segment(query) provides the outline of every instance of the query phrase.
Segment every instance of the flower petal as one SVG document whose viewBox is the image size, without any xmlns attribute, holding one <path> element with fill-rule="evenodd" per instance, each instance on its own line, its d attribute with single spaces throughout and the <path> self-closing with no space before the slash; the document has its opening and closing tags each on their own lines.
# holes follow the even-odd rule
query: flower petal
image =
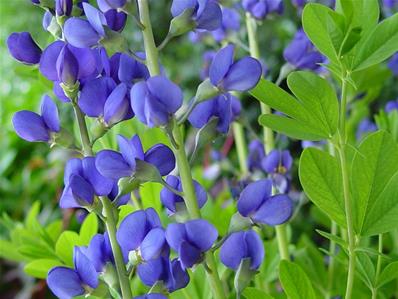
<svg viewBox="0 0 398 299">
<path fill-rule="evenodd" d="M 133 170 L 130 165 L 126 162 L 121 154 L 115 151 L 109 150 L 102 150 L 97 154 L 96 161 L 96 167 L 100 173 L 104 176 L 108 178 L 114 179 L 118 179 L 122 177 L 128 177 L 132 175 Z"/>
<path fill-rule="evenodd" d="M 256 86 L 261 77 L 262 73 L 262 69 L 261 65 L 259 61 L 251 57 L 244 57 L 238 61 L 233 64 L 224 78 L 222 82 L 223 89 L 230 91 L 246 91 L 251 89 Z"/>
<path fill-rule="evenodd" d="M 31 111 L 23 110 L 15 113 L 12 120 L 14 128 L 19 137 L 25 140 L 30 142 L 34 142 L 39 141 L 48 142 L 50 137 L 45 124 L 42 118 L 38 114 Z"/>
<path fill-rule="evenodd" d="M 161 228 L 155 228 L 151 230 L 150 230 L 143 240 L 140 246 L 141 255 L 143 259 L 147 261 L 151 259 L 158 258 L 164 246 L 166 241 L 165 238 L 165 233 L 163 229 Z"/>
<path fill-rule="evenodd" d="M 64 25 L 64 34 L 66 39 L 72 46 L 80 48 L 88 48 L 93 46 L 97 44 L 101 37 L 94 29 L 88 21 L 76 17 L 72 17 L 67 20 Z"/>
<path fill-rule="evenodd" d="M 170 247 L 176 251 L 178 251 L 182 243 L 187 237 L 185 227 L 185 225 L 181 223 L 172 223 L 167 226 L 167 228 L 165 234 L 166 240 Z"/>
<path fill-rule="evenodd" d="M 257 270 L 260 266 L 264 259 L 264 247 L 261 239 L 256 232 L 252 230 L 248 230 L 245 234 L 245 242 L 247 246 L 247 254 L 251 259 L 251 267 L 249 267 L 253 270 Z"/>
<path fill-rule="evenodd" d="M 94 266 L 88 257 L 83 253 L 82 249 L 76 246 L 74 248 L 74 263 L 76 271 L 79 276 L 81 281 L 85 284 L 94 289 L 98 287 L 99 282 L 98 277 L 98 275 L 94 267 Z"/>
<path fill-rule="evenodd" d="M 75 198 L 80 204 L 81 206 L 90 205 L 93 203 L 94 197 L 94 190 L 90 183 L 85 179 L 79 175 L 73 174 L 70 178 L 70 187 L 72 191 L 72 193 Z"/>
<path fill-rule="evenodd" d="M 65 43 L 61 41 L 56 41 L 49 45 L 44 51 L 41 57 L 39 67 L 41 73 L 49 80 L 53 81 L 57 81 L 58 79 L 58 75 L 56 67 L 56 63 L 59 55 Z"/>
<path fill-rule="evenodd" d="M 152 286 L 158 281 L 162 280 L 162 277 L 164 273 L 164 262 L 162 257 L 158 257 L 160 258 L 150 260 L 146 262 L 142 263 L 138 265 L 137 270 L 138 275 L 143 283 L 148 286 Z"/>
<path fill-rule="evenodd" d="M 49 272 L 47 278 L 47 282 L 48 286 L 55 296 L 61 299 L 69 299 L 84 294 L 85 292 L 78 275 L 74 270 L 66 267 L 53 267 Z"/>
<path fill-rule="evenodd" d="M 54 132 L 59 132 L 60 130 L 60 124 L 57 106 L 55 104 L 52 100 L 48 95 L 44 95 L 42 99 L 41 108 L 41 115 L 44 122 L 49 129 Z"/>
<path fill-rule="evenodd" d="M 230 44 L 218 51 L 213 60 L 210 66 L 209 71 L 209 75 L 211 83 L 215 86 L 217 86 L 225 76 L 230 68 L 233 62 L 234 50 L 234 45 Z"/>
<path fill-rule="evenodd" d="M 82 161 L 84 176 L 90 183 L 94 189 L 95 190 L 95 194 L 99 196 L 103 196 L 108 195 L 111 191 L 113 187 L 113 182 L 111 179 L 107 178 L 100 174 L 95 165 L 96 158 L 92 157 L 85 157 Z"/>
<path fill-rule="evenodd" d="M 211 247 L 218 237 L 218 233 L 215 227 L 207 221 L 202 219 L 195 219 L 185 223 L 186 234 L 188 239 L 190 243 L 194 245 L 203 252 L 211 248 Z"/>
<path fill-rule="evenodd" d="M 152 95 L 154 95 L 160 102 L 164 104 L 166 108 L 168 113 L 174 113 L 180 108 L 182 104 L 183 96 L 182 92 L 179 86 L 164 76 L 160 75 L 159 76 L 155 76 L 148 79 L 147 82 L 148 89 Z"/>
<path fill-rule="evenodd" d="M 180 258 L 182 269 L 186 269 L 191 267 L 200 261 L 202 255 L 200 250 L 186 241 L 183 241 L 180 245 L 179 252 L 178 250 L 179 256 L 179 260 Z"/>
<path fill-rule="evenodd" d="M 148 150 L 145 154 L 144 160 L 149 163 L 157 167 L 161 176 L 164 176 L 170 173 L 175 167 L 175 157 L 171 149 L 167 146 L 163 144 L 156 144 Z"/>
<path fill-rule="evenodd" d="M 228 267 L 235 270 L 240 266 L 241 260 L 247 256 L 247 245 L 245 241 L 245 232 L 241 231 L 242 232 L 236 232 L 231 234 L 226 240 L 221 247 L 220 252 L 220 259 L 223 264 Z"/>
<path fill-rule="evenodd" d="M 256 213 L 252 217 L 255 222 L 267 224 L 272 226 L 277 225 L 284 223 L 289 220 L 293 212 L 293 204 L 291 199 L 287 195 L 283 195 L 279 194 L 281 195 L 276 195 L 269 198 L 263 203 Z"/>
<path fill-rule="evenodd" d="M 272 186 L 272 181 L 268 179 L 263 179 L 255 182 L 251 183 L 247 186 L 243 190 L 237 203 L 237 207 L 240 214 L 245 217 L 249 216 L 256 211 L 267 198 L 271 196 Z"/>
<path fill-rule="evenodd" d="M 125 119 L 125 117 L 128 113 L 129 109 L 131 109 L 129 104 L 129 100 L 127 97 L 127 87 L 123 82 L 116 87 L 108 97 L 105 103 L 104 110 L 104 120 L 108 125 L 112 125 L 121 121 Z"/>
<path fill-rule="evenodd" d="M 220 6 L 215 2 L 211 1 L 207 1 L 207 3 L 205 6 L 203 11 L 200 15 L 196 20 L 197 25 L 197 29 L 202 29 L 210 31 L 217 30 L 215 29 L 221 28 L 220 27 L 222 23 L 222 12 Z"/>
</svg>

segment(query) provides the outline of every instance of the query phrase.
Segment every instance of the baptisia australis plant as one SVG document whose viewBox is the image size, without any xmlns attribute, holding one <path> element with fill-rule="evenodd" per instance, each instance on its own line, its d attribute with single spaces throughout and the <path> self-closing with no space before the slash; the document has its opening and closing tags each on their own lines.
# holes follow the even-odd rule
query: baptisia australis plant
<svg viewBox="0 0 398 299">
<path fill-rule="evenodd" d="M 284 12 L 283 1 L 259 0 L 242 1 L 240 6 L 224 7 L 216 0 L 172 0 L 169 33 L 159 45 L 155 44 L 148 0 L 99 0 L 95 1 L 35 0 L 34 4 L 46 10 L 42 25 L 54 38 L 42 50 L 27 32 L 11 34 L 7 41 L 10 53 L 19 62 L 34 68 L 53 84 L 53 91 L 63 109 L 62 116 L 73 110 L 80 143 L 61 125 L 57 106 L 48 95 L 43 97 L 40 114 L 25 110 L 15 113 L 12 121 L 17 135 L 30 142 L 40 141 L 67 147 L 71 157 L 65 165 L 63 190 L 58 204 L 63 209 L 84 209 L 87 214 L 79 234 L 67 230 L 55 241 L 48 242 L 52 257 L 37 262 L 50 290 L 59 298 L 138 298 L 155 299 L 191 297 L 197 284 L 209 285 L 209 290 L 197 291 L 196 297 L 224 299 L 234 296 L 247 299 L 280 297 L 283 290 L 289 298 L 330 298 L 344 294 L 346 299 L 359 298 L 354 287 L 355 275 L 364 280 L 375 299 L 397 265 L 392 262 L 383 271 L 383 235 L 397 228 L 398 146 L 388 132 L 379 131 L 367 135 L 359 146 L 348 137 L 346 119 L 351 113 L 349 103 L 356 101 L 356 89 L 363 88 L 364 75 L 398 51 L 398 18 L 396 14 L 379 23 L 377 0 L 340 1 L 335 10 L 318 4 L 293 1 L 293 5 L 302 8 L 303 22 L 281 55 L 287 62 L 275 83 L 265 80 L 257 31 L 262 21 L 272 14 L 280 15 Z M 161 65 L 163 51 L 171 39 L 189 32 L 211 34 L 222 47 L 206 54 L 206 66 L 193 98 L 184 102 L 184 93 L 179 84 L 182 77 L 170 78 L 168 68 Z M 327 270 L 317 244 L 295 236 L 291 219 L 301 212 L 302 200 L 296 206 L 295 195 L 298 191 L 293 153 L 286 149 L 287 137 L 306 141 L 310 146 L 303 151 L 299 165 L 299 178 L 308 197 L 331 221 L 331 232 L 320 232 L 331 241 Z M 219 139 L 225 139 L 218 162 L 223 165 L 222 180 L 217 180 L 212 189 L 201 176 L 202 167 L 195 164 L 199 152 L 203 152 L 205 165 L 214 140 L 217 147 Z M 261 102 L 260 124 L 265 127 L 263 136 L 257 136 L 247 119 L 250 107 L 258 108 L 257 104 L 242 102 L 247 91 Z M 359 271 L 357 265 L 373 267 L 373 260 L 364 253 L 375 251 L 366 247 L 372 235 L 380 235 L 375 274 L 373 278 Z M 125 29 L 128 17 L 143 40 L 131 49 Z M 335 279 L 337 261 L 342 275 L 347 275 L 347 285 L 342 291 Z M 392 122 L 398 105 L 390 101 L 385 108 Z M 247 48 L 238 36 L 246 29 L 249 44 Z M 322 145 L 327 141 L 329 152 L 313 147 L 315 141 Z M 280 87 L 286 78 L 291 94 Z M 248 134 L 257 138 L 247 146 Z M 51 230 L 42 230 L 40 235 L 47 237 Z M 318 267 L 322 277 L 310 270 Z M 239 185 L 230 192 L 225 186 Z M 98 218 L 103 222 L 98 233 Z M 249 49 L 250 56 L 240 56 Z"/>
</svg>

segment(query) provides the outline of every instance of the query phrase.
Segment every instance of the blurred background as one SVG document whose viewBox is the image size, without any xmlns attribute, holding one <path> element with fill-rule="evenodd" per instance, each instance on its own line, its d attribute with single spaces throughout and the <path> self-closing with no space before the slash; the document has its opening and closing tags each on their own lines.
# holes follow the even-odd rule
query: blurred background
<svg viewBox="0 0 398 299">
<path fill-rule="evenodd" d="M 5 41 L 12 32 L 29 31 L 42 49 L 53 40 L 51 36 L 41 28 L 43 10 L 35 6 L 28 0 L 0 0 L 0 203 L 0 299 L 15 298 L 52 298 L 43 281 L 36 280 L 26 275 L 22 266 L 12 261 L 27 261 L 26 252 L 34 256 L 34 248 L 16 247 L 23 239 L 19 239 L 21 234 L 29 234 L 28 226 L 34 224 L 33 218 L 38 217 L 40 224 L 56 223 L 61 228 L 67 226 L 70 230 L 78 227 L 78 219 L 68 211 L 61 211 L 58 207 L 58 199 L 63 187 L 63 168 L 66 160 L 71 156 L 70 152 L 59 148 L 49 149 L 48 145 L 43 143 L 29 143 L 19 138 L 13 131 L 11 120 L 16 111 L 24 109 L 38 111 L 42 95 L 46 93 L 55 98 L 52 92 L 52 84 L 39 74 L 36 68 L 19 64 L 9 55 Z M 217 49 L 221 46 L 212 40 L 205 40 L 200 43 L 193 43 L 185 36 L 172 41 L 163 52 L 161 60 L 168 75 L 183 88 L 185 99 L 189 99 L 193 95 L 200 80 L 199 75 L 203 63 L 202 55 L 205 50 Z M 261 51 L 268 69 L 267 78 L 275 80 L 284 62 L 282 52 L 300 26 L 300 12 L 291 4 L 290 0 L 285 0 L 285 14 L 268 19 L 259 27 Z M 356 102 L 351 121 L 351 130 L 354 135 L 361 120 L 367 117 L 374 121 L 372 115 L 379 112 L 387 101 L 397 99 L 398 95 L 397 78 L 385 64 L 375 69 L 364 82 L 365 100 Z M 151 0 L 151 11 L 155 35 L 158 45 L 166 35 L 170 19 L 169 10 L 172 1 L 161 1 Z M 105 137 L 108 146 L 114 144 L 114 135 L 118 132 L 125 132 L 128 137 L 135 132 L 143 132 L 144 128 L 132 120 Z M 243 98 L 242 104 L 245 108 L 245 115 L 256 132 L 260 131 L 256 121 L 258 114 L 258 103 Z M 142 50 L 140 33 L 130 19 L 123 34 L 128 37 L 131 47 L 137 51 Z M 73 133 L 73 114 L 69 106 L 56 102 L 60 110 L 62 123 Z M 152 134 L 141 134 L 146 147 L 165 138 L 155 130 Z M 297 219 L 298 230 L 311 231 L 312 226 Z M 295 158 L 299 156 L 301 149 L 300 143 L 290 143 Z M 230 7 L 239 7 L 238 1 L 221 1 L 223 5 Z M 246 37 L 243 28 L 238 36 L 245 42 Z M 199 161 L 197 170 L 202 177 L 201 163 Z M 298 185 L 297 178 L 293 178 L 294 184 Z M 231 160 L 236 155 L 232 149 Z M 211 186 L 210 182 L 204 182 L 206 186 Z M 245 54 L 244 50 L 240 49 L 240 54 Z M 243 27 L 243 14 L 240 10 Z M 207 211 L 211 218 L 212 210 Z M 214 146 L 221 148 L 222 143 Z"/>
</svg>

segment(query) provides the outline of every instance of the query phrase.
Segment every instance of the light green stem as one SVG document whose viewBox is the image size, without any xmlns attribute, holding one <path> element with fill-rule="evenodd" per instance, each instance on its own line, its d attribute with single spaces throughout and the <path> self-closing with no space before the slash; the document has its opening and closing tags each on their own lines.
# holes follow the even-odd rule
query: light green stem
<svg viewBox="0 0 398 299">
<path fill-rule="evenodd" d="M 257 59 L 260 59 L 260 53 L 256 33 L 256 21 L 251 17 L 250 13 L 246 13 L 246 26 L 248 34 L 249 45 L 250 51 L 251 56 Z M 286 260 L 290 259 L 288 248 L 288 241 L 286 229 L 286 224 L 275 226 L 277 242 L 278 240 L 278 246 L 281 259 Z M 267 127 L 263 127 L 263 140 L 265 148 L 266 153 L 268 153 L 275 148 L 274 136 L 272 130 Z M 271 110 L 269 106 L 261 102 L 261 114 L 270 114 Z"/>
<path fill-rule="evenodd" d="M 182 127 L 174 123 L 173 135 L 169 138 L 175 138 L 177 146 L 173 146 L 177 162 L 177 166 L 180 174 L 184 196 L 184 200 L 191 219 L 201 218 L 200 210 L 198 205 L 190 167 L 185 150 L 184 144 L 185 146 L 184 138 L 181 131 Z M 146 62 L 151 76 L 155 76 L 160 74 L 160 71 L 158 59 L 158 50 L 155 45 L 149 13 L 148 0 L 137 0 L 138 4 L 140 19 L 141 22 L 145 28 L 142 30 L 146 57 Z M 222 284 L 217 269 L 217 265 L 214 259 L 213 253 L 210 251 L 206 253 L 205 260 L 208 269 L 206 269 L 208 276 L 214 299 L 226 299 L 225 295 L 223 291 Z"/>
<path fill-rule="evenodd" d="M 103 206 L 103 214 L 105 217 L 105 223 L 106 227 L 109 237 L 113 254 L 114 256 L 116 268 L 123 299 L 132 299 L 132 293 L 130 287 L 129 281 L 121 250 L 116 238 L 116 222 L 114 214 L 114 209 L 111 203 L 108 198 L 104 197 L 100 197 L 100 200 Z M 77 101 L 72 101 L 75 113 L 78 123 L 81 137 L 84 156 L 92 156 L 93 152 L 84 116 L 82 112 L 76 102 Z"/>
<path fill-rule="evenodd" d="M 379 234 L 378 237 L 378 250 L 379 254 L 377 258 L 376 270 L 375 277 L 374 286 L 375 286 L 372 290 L 372 299 L 376 299 L 377 297 L 378 288 L 377 287 L 377 283 L 380 275 L 382 263 L 382 255 L 381 255 L 383 252 L 383 234 Z"/>
<path fill-rule="evenodd" d="M 242 125 L 238 122 L 234 122 L 233 124 L 233 128 L 234 140 L 237 152 L 239 164 L 240 169 L 242 177 L 244 177 L 248 174 L 247 157 L 247 148 L 245 140 L 244 130 Z"/>
<path fill-rule="evenodd" d="M 346 148 L 347 144 L 346 131 L 346 125 L 345 121 L 346 117 L 347 95 L 347 80 L 344 78 L 342 81 L 342 87 L 340 109 L 339 134 L 339 142 L 338 151 L 340 160 L 342 176 L 343 190 L 345 209 L 346 214 L 347 230 L 348 240 L 349 246 L 348 250 L 349 256 L 349 264 L 347 280 L 346 289 L 345 299 L 350 299 L 352 295 L 353 285 L 354 284 L 356 256 L 355 249 L 356 245 L 355 234 L 353 226 L 352 210 L 352 206 L 349 182 L 349 170 L 348 165 L 346 159 Z"/>
<path fill-rule="evenodd" d="M 328 299 L 332 298 L 332 293 L 334 280 L 335 266 L 335 260 L 333 255 L 335 254 L 336 248 L 336 243 L 332 240 L 330 240 L 329 249 L 330 254 L 329 258 L 328 271 L 328 283 L 327 290 L 326 299 Z M 331 224 L 331 234 L 333 235 L 337 235 L 337 226 L 336 222 L 332 221 Z"/>
</svg>

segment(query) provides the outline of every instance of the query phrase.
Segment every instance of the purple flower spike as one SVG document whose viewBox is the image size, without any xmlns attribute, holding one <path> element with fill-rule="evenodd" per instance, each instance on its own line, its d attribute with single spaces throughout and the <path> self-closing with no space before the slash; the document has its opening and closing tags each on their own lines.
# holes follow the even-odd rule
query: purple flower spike
<svg viewBox="0 0 398 299">
<path fill-rule="evenodd" d="M 87 206 L 93 204 L 94 195 L 101 196 L 107 195 L 111 192 L 113 185 L 113 181 L 101 175 L 95 165 L 95 157 L 86 157 L 82 160 L 76 158 L 70 159 L 67 163 L 65 168 L 64 179 L 65 187 L 60 200 L 60 208 L 74 208 Z"/>
<path fill-rule="evenodd" d="M 55 7 L 56 15 L 59 16 L 70 16 L 72 12 L 73 4 L 73 0 L 56 0 L 55 3 Z"/>
<path fill-rule="evenodd" d="M 209 100 L 199 103 L 192 111 L 188 119 L 192 126 L 197 128 L 201 128 L 204 126 L 214 117 L 218 118 L 217 129 L 220 133 L 226 134 L 228 132 L 231 122 L 235 120 L 239 116 L 241 108 L 240 101 L 234 96 L 228 93 L 226 93 L 218 96 Z"/>
<path fill-rule="evenodd" d="M 286 195 L 276 195 L 272 196 L 272 181 L 269 179 L 263 179 L 252 183 L 245 187 L 241 194 L 237 204 L 238 210 L 241 215 L 245 217 L 249 217 L 257 223 L 264 223 L 272 226 L 284 223 L 291 217 L 293 210 L 293 204 L 290 198 Z"/>
<path fill-rule="evenodd" d="M 47 283 L 51 291 L 60 299 L 69 299 L 86 293 L 86 287 L 89 287 L 93 289 L 97 288 L 99 283 L 98 279 L 98 275 L 93 265 L 88 257 L 83 252 L 81 248 L 75 246 L 74 251 L 74 269 L 63 267 L 54 267 L 48 272 Z"/>
<path fill-rule="evenodd" d="M 18 61 L 28 65 L 31 65 L 39 63 L 42 52 L 38 45 L 35 42 L 29 32 L 22 32 L 18 33 L 13 33 L 9 36 L 7 40 L 7 44 L 10 54 Z"/>
<path fill-rule="evenodd" d="M 387 102 L 386 106 L 385 107 L 385 112 L 388 113 L 392 112 L 393 111 L 398 111 L 398 99 L 394 101 L 391 101 Z"/>
<path fill-rule="evenodd" d="M 317 51 L 302 29 L 299 29 L 296 33 L 293 39 L 288 46 L 284 49 L 283 55 L 286 61 L 297 69 L 307 69 L 316 71 L 320 69 L 320 65 L 318 64 L 325 62 L 325 57 Z"/>
<path fill-rule="evenodd" d="M 164 231 L 161 227 L 161 223 L 157 214 L 151 207 L 150 209 L 137 211 L 127 216 L 121 223 L 117 232 L 117 240 L 121 247 L 125 261 L 128 261 L 128 256 L 130 251 L 138 250 L 142 258 L 146 261 L 158 258 L 162 253 L 168 253 L 168 249 L 166 244 Z"/>
<path fill-rule="evenodd" d="M 191 220 L 185 223 L 173 223 L 168 226 L 166 230 L 166 239 L 171 248 L 178 252 L 179 258 L 184 269 L 189 268 L 201 261 L 203 257 L 203 253 L 210 249 L 215 240 L 217 239 L 218 233 L 214 226 L 205 220 L 201 219 L 194 219 L 196 220 Z"/>
<path fill-rule="evenodd" d="M 237 270 L 240 264 L 243 259 L 250 259 L 250 270 L 257 270 L 260 266 L 264 259 L 264 248 L 261 239 L 256 232 L 252 230 L 243 231 L 232 233 L 223 244 L 220 250 L 220 258 L 222 263 L 226 266 L 232 269 Z"/>
<path fill-rule="evenodd" d="M 49 96 L 45 95 L 42 100 L 41 109 L 41 115 L 30 111 L 25 110 L 15 113 L 12 120 L 14 128 L 17 134 L 23 139 L 30 142 L 39 142 L 37 141 L 49 142 L 51 139 L 51 135 L 56 133 L 60 131 L 60 125 L 58 111 L 56 106 Z"/>
<path fill-rule="evenodd" d="M 235 62 L 233 61 L 234 53 L 234 45 L 228 45 L 217 52 L 210 66 L 209 73 L 211 83 L 223 91 L 246 91 L 252 89 L 258 82 L 262 74 L 262 67 L 259 61 L 249 56 L 244 57 Z"/>
<path fill-rule="evenodd" d="M 189 282 L 189 276 L 186 270 L 182 268 L 180 261 L 176 259 L 170 262 L 169 258 L 162 256 L 151 260 L 138 265 L 137 270 L 138 275 L 143 283 L 148 286 L 152 286 L 159 281 L 162 281 L 169 292 L 174 292 L 174 291 L 185 287 Z"/>
<path fill-rule="evenodd" d="M 261 163 L 265 156 L 265 154 L 264 145 L 258 140 L 253 140 L 249 145 L 248 162 L 247 160 L 248 167 L 250 171 L 258 170 L 262 170 L 262 166 Z"/>
<path fill-rule="evenodd" d="M 181 196 L 177 195 L 164 187 L 161 191 L 160 196 L 161 201 L 163 205 L 167 208 L 169 213 L 172 214 L 176 213 L 180 205 L 184 205 L 184 200 Z M 198 182 L 194 180 L 194 186 L 199 208 L 203 207 L 207 200 L 207 194 L 205 190 Z M 178 191 L 182 191 L 182 187 L 180 178 L 172 175 L 169 175 L 166 179 L 166 183 Z"/>
<path fill-rule="evenodd" d="M 156 76 L 134 84 L 131 90 L 131 106 L 138 119 L 149 127 L 162 126 L 167 124 L 172 114 L 173 114 L 181 107 L 183 95 L 181 89 L 175 84 L 164 76 Z"/>
<path fill-rule="evenodd" d="M 174 18 L 180 15 L 186 10 L 191 8 L 192 12 L 191 19 L 195 22 L 197 30 L 198 29 L 206 30 L 210 31 L 215 30 L 221 26 L 222 18 L 222 13 L 221 9 L 219 5 L 216 1 L 212 0 L 173 0 L 171 8 L 171 12 Z"/>
<path fill-rule="evenodd" d="M 262 166 L 265 171 L 270 174 L 274 174 L 278 173 L 281 174 L 285 174 L 290 170 L 293 163 L 293 159 L 291 156 L 289 151 L 287 150 L 282 151 L 278 150 L 272 150 L 265 158 L 262 162 Z"/>
<path fill-rule="evenodd" d="M 282 0 L 243 0 L 242 3 L 243 8 L 248 12 L 255 18 L 259 20 L 261 20 L 265 19 L 267 15 L 273 13 L 282 14 L 284 9 L 283 2 Z"/>
</svg>

